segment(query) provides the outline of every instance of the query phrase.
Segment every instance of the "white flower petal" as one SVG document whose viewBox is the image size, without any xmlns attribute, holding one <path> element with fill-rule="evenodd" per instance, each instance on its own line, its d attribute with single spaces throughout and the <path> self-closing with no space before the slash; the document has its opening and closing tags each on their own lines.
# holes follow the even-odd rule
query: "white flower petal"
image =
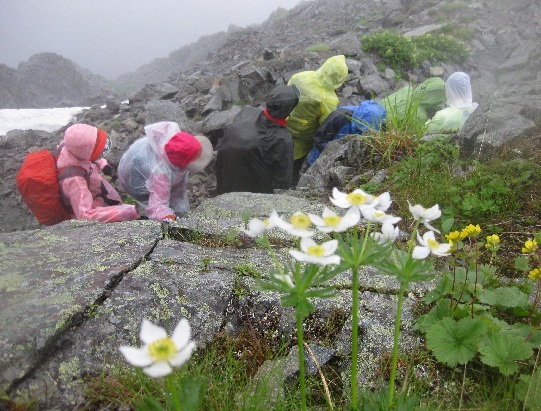
<svg viewBox="0 0 541 411">
<path fill-rule="evenodd" d="M 443 243 L 445 244 L 440 244 L 436 249 L 432 249 L 431 251 L 433 255 L 434 254 L 440 256 L 446 256 L 450 255 L 449 252 L 451 245 L 447 243 Z"/>
<path fill-rule="evenodd" d="M 338 232 L 342 232 L 354 226 L 360 221 L 361 213 L 358 207 L 351 207 L 342 218 L 338 226 L 335 231 Z"/>
<path fill-rule="evenodd" d="M 328 256 L 319 258 L 317 262 L 315 262 L 316 264 L 325 265 L 339 265 L 341 260 L 341 258 L 340 257 L 336 255 L 331 255 L 333 256 Z"/>
<path fill-rule="evenodd" d="M 191 331 L 190 326 L 188 322 L 184 317 L 179 322 L 175 328 L 171 338 L 175 345 L 177 350 L 181 350 L 187 345 L 190 340 Z"/>
<path fill-rule="evenodd" d="M 147 375 L 153 378 L 157 378 L 165 376 L 171 373 L 172 369 L 170 365 L 166 362 L 161 361 L 154 364 L 149 367 L 143 369 L 143 372 Z"/>
<path fill-rule="evenodd" d="M 169 361 L 172 366 L 178 367 L 182 366 L 190 357 L 193 351 L 195 350 L 196 346 L 195 342 L 191 341 L 185 348 L 180 351 Z"/>
<path fill-rule="evenodd" d="M 329 256 L 335 252 L 338 247 L 338 240 L 331 240 L 321 244 L 321 245 L 325 251 L 324 254 L 325 257 Z"/>
<path fill-rule="evenodd" d="M 347 194 L 344 193 L 339 191 L 335 186 L 333 189 L 332 197 L 329 198 L 332 203 L 336 206 L 342 208 L 348 208 L 352 205 L 351 204 L 347 198 Z"/>
<path fill-rule="evenodd" d="M 374 207 L 379 210 L 386 211 L 390 206 L 392 202 L 389 192 L 385 192 L 376 197 L 373 203 Z"/>
<path fill-rule="evenodd" d="M 266 224 L 261 220 L 256 218 L 249 220 L 248 226 L 248 230 L 242 230 L 244 233 L 251 237 L 256 237 L 263 233 L 268 228 Z"/>
<path fill-rule="evenodd" d="M 338 215 L 327 207 L 324 207 L 323 213 L 322 214 L 323 218 L 328 217 L 336 217 L 334 216 Z"/>
<path fill-rule="evenodd" d="M 423 221 L 423 224 L 426 228 L 435 232 L 440 233 L 440 231 L 439 230 L 435 228 L 426 221 Z"/>
<path fill-rule="evenodd" d="M 313 224 L 319 227 L 320 228 L 322 228 L 318 226 L 322 226 L 325 227 L 326 225 L 326 224 L 322 218 L 316 215 L 308 213 L 308 215 Z"/>
<path fill-rule="evenodd" d="M 309 256 L 307 254 L 297 250 L 289 250 L 289 254 L 295 259 L 298 261 L 303 262 L 308 262 L 308 260 L 307 260 Z"/>
<path fill-rule="evenodd" d="M 440 217 L 441 215 L 441 211 L 438 204 L 437 204 L 432 207 L 425 210 L 424 217 L 425 221 L 431 221 L 436 219 Z"/>
<path fill-rule="evenodd" d="M 135 366 L 140 367 L 144 367 L 148 366 L 153 363 L 153 359 L 150 356 L 146 348 L 138 348 L 127 346 L 120 346 L 119 349 L 122 354 L 129 363 Z"/>
<path fill-rule="evenodd" d="M 143 320 L 140 332 L 140 339 L 144 344 L 148 345 L 156 340 L 168 337 L 167 336 L 167 333 L 164 328 L 161 327 L 154 324 L 147 319 L 143 319 Z"/>
<path fill-rule="evenodd" d="M 420 259 L 425 259 L 430 253 L 430 249 L 427 247 L 415 246 L 412 253 L 412 258 L 415 259 L 419 260 Z"/>
<path fill-rule="evenodd" d="M 422 236 L 423 242 L 422 244 L 425 246 L 428 246 L 430 240 L 432 241 L 436 241 L 434 232 L 432 231 L 428 231 Z"/>
<path fill-rule="evenodd" d="M 307 252 L 309 247 L 316 245 L 316 242 L 312 239 L 308 237 L 304 237 L 306 238 L 302 238 L 300 242 L 300 247 L 302 251 Z"/>
</svg>

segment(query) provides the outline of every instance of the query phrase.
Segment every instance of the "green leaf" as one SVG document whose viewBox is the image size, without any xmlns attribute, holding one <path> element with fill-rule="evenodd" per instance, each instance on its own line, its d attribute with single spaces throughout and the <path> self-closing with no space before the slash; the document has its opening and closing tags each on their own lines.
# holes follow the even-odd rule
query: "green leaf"
<svg viewBox="0 0 541 411">
<path fill-rule="evenodd" d="M 428 313 L 420 317 L 418 321 L 418 326 L 419 330 L 425 333 L 436 323 L 444 318 L 452 318 L 454 311 L 450 304 L 449 299 L 440 299 L 436 304 Z"/>
<path fill-rule="evenodd" d="M 515 287 L 502 287 L 494 289 L 484 289 L 477 295 L 480 302 L 494 306 L 511 307 L 525 307 L 528 303 L 528 296 Z"/>
<path fill-rule="evenodd" d="M 475 356 L 478 342 L 486 330 L 484 324 L 480 319 L 467 317 L 456 322 L 450 318 L 445 318 L 431 327 L 427 333 L 427 345 L 431 349 L 438 360 L 451 366 L 458 364 L 464 364 L 470 360 Z"/>
<path fill-rule="evenodd" d="M 527 258 L 523 256 L 520 256 L 515 259 L 515 261 L 514 268 L 519 271 L 521 271 L 525 272 L 530 270 L 530 267 L 528 263 L 528 259 Z"/>
<path fill-rule="evenodd" d="M 515 361 L 525 360 L 531 357 L 533 353 L 530 345 L 513 333 L 498 332 L 485 336 L 479 344 L 479 350 L 482 362 L 488 365 L 493 366 L 498 368 L 502 374 L 507 376 L 517 371 L 518 367 Z"/>
<path fill-rule="evenodd" d="M 452 217 L 442 221 L 442 226 L 441 224 L 442 232 L 445 233 L 449 233 L 454 223 L 454 217 L 453 219 Z"/>
<path fill-rule="evenodd" d="M 541 344 L 541 331 L 536 327 L 518 323 L 513 325 L 512 330 L 526 341 L 528 339 L 527 341 L 533 349 L 538 348 Z"/>
</svg>

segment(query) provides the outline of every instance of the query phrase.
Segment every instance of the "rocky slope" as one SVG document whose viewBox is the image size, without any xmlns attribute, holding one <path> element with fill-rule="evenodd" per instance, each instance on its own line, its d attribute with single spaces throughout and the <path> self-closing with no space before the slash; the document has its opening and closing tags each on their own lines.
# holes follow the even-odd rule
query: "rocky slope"
<svg viewBox="0 0 541 411">
<path fill-rule="evenodd" d="M 105 78 L 93 74 L 89 71 L 82 68 L 72 61 L 54 53 L 42 53 L 31 56 L 28 61 L 20 63 L 16 70 L 0 64 L 0 108 L 45 108 L 79 106 L 87 106 L 92 104 L 92 97 L 100 96 L 96 101 L 101 101 L 103 96 L 111 92 L 111 86 Z"/>
</svg>

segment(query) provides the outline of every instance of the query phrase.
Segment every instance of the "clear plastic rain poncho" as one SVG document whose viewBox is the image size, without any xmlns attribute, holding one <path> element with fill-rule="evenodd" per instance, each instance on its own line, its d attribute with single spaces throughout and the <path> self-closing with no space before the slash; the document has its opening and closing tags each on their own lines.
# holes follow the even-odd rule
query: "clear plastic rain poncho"
<svg viewBox="0 0 541 411">
<path fill-rule="evenodd" d="M 339 101 L 335 90 L 341 86 L 347 77 L 348 69 L 343 54 L 327 59 L 317 71 L 306 71 L 298 73 L 292 76 L 288 84 L 297 86 L 301 92 L 299 103 L 287 119 L 287 127 L 292 136 L 294 144 L 294 160 L 305 157 L 314 147 L 313 137 L 319 127 L 328 116 L 337 108 Z"/>
<path fill-rule="evenodd" d="M 456 72 L 450 75 L 446 83 L 446 89 L 447 103 L 448 107 L 437 112 L 431 120 L 426 123 L 428 133 L 452 133 L 460 130 L 463 126 L 470 114 L 477 108 L 478 104 L 473 102 L 470 78 L 466 73 L 460 72 Z"/>
<path fill-rule="evenodd" d="M 179 168 L 170 162 L 165 150 L 165 145 L 180 129 L 178 124 L 174 122 L 159 122 L 145 127 L 145 136 L 133 143 L 125 154 L 121 158 L 118 169 L 118 179 L 124 190 L 145 208 L 149 219 L 161 221 L 167 216 L 189 211 L 189 200 L 187 194 L 187 186 L 188 170 Z"/>
</svg>

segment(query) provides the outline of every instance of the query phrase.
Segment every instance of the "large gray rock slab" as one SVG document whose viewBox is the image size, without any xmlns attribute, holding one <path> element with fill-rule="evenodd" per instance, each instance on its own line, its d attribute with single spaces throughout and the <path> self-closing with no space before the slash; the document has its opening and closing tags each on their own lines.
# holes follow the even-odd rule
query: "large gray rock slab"
<svg viewBox="0 0 541 411">
<path fill-rule="evenodd" d="M 3 268 L 0 277 L 0 337 L 3 354 L 0 358 L 0 389 L 6 390 L 22 379 L 48 356 L 58 337 L 83 319 L 86 313 L 107 296 L 126 271 L 132 270 L 152 249 L 162 235 L 160 225 L 149 221 L 103 224 L 72 220 L 48 229 L 5 234 L 0 234 L 0 257 L 3 262 Z"/>
<path fill-rule="evenodd" d="M 242 216 L 246 214 L 253 218 L 267 219 L 274 209 L 278 214 L 288 219 L 296 212 L 320 214 L 323 210 L 323 204 L 307 198 L 285 194 L 269 194 L 237 192 L 235 193 L 228 193 L 209 199 L 171 225 L 171 230 L 181 236 L 186 235 L 192 239 L 199 237 L 216 238 L 226 238 L 232 230 L 241 230 L 246 227 Z M 280 231 L 272 229 L 268 232 L 268 236 L 271 241 L 280 242 L 287 245 L 293 242 L 294 238 Z M 317 236 L 314 238 L 323 238 Z"/>
</svg>

